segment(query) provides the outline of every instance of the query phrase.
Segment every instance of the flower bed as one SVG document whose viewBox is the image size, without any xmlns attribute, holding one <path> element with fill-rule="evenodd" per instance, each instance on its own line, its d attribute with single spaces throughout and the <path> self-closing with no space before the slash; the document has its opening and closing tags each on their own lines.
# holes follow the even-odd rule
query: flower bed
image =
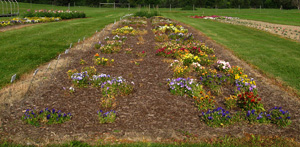
<svg viewBox="0 0 300 147">
<path fill-rule="evenodd" d="M 59 21 L 62 19 L 59 17 L 27 17 L 23 18 L 15 18 L 8 20 L 1 21 L 0 24 L 1 24 L 0 27 L 2 27 L 14 25 L 27 24 L 33 23 L 37 23 L 52 22 Z"/>
<path fill-rule="evenodd" d="M 174 33 L 173 35 L 178 33 L 182 33 L 181 35 L 188 32 L 188 30 L 183 28 L 179 25 L 173 26 L 172 22 L 162 23 L 166 19 L 159 20 L 159 18 L 152 19 L 153 27 L 154 27 L 153 32 L 161 36 L 165 35 L 164 41 L 169 41 L 158 46 L 157 45 L 156 55 L 176 59 L 170 66 L 174 73 L 173 76 L 174 79 L 168 79 L 169 89 L 172 94 L 179 95 L 186 95 L 194 99 L 195 105 L 202 113 L 202 121 L 208 125 L 214 127 L 221 127 L 229 125 L 239 121 L 247 121 L 250 123 L 273 123 L 283 127 L 287 126 L 291 123 L 289 113 L 276 107 L 266 112 L 262 103 L 262 98 L 258 96 L 258 91 L 255 80 L 244 73 L 242 68 L 230 65 L 230 63 L 223 60 L 217 60 L 214 54 L 214 50 L 205 46 L 206 45 L 192 38 L 186 39 L 179 39 L 175 37 L 176 40 L 169 39 L 169 34 Z M 215 109 L 215 103 L 214 96 L 222 95 L 223 91 L 222 92 L 223 87 L 233 87 L 234 94 L 224 98 L 225 104 L 227 108 L 234 108 L 240 110 L 239 112 L 231 113 L 221 108 Z M 197 75 L 197 79 L 191 79 L 192 75 Z M 161 39 L 156 38 L 156 41 L 162 41 Z M 219 18 L 219 16 L 213 16 L 213 18 Z M 270 116 L 276 117 L 275 119 Z M 164 24 L 161 26 L 158 24 Z M 205 113 L 202 111 L 208 111 Z"/>
<path fill-rule="evenodd" d="M 76 11 L 72 11 L 66 10 L 67 11 L 59 10 L 42 10 L 44 9 L 38 10 L 34 10 L 34 11 L 29 9 L 22 15 L 25 17 L 61 17 L 59 18 L 64 19 L 81 18 L 85 18 L 86 16 L 87 15 L 83 12 Z"/>
</svg>

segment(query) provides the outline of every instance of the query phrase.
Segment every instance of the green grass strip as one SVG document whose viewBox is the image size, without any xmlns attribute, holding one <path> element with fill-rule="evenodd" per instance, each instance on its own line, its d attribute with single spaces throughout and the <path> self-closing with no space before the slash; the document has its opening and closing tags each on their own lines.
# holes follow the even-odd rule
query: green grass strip
<svg viewBox="0 0 300 147">
<path fill-rule="evenodd" d="M 0 33 L 0 47 L 0 58 L 1 56 L 0 65 L 0 87 L 2 87 L 8 83 L 9 83 L 11 76 L 15 74 L 19 76 L 25 73 L 33 70 L 43 63 L 47 62 L 56 57 L 60 53 L 69 47 L 70 43 L 74 43 L 73 44 L 84 37 L 88 38 L 96 32 L 94 31 L 104 28 L 104 26 L 117 20 L 122 16 L 131 12 L 126 11 L 109 9 L 101 9 L 84 7 L 79 9 L 86 12 L 88 18 L 66 21 L 54 22 L 50 23 L 38 24 L 20 29 L 8 31 Z"/>
</svg>

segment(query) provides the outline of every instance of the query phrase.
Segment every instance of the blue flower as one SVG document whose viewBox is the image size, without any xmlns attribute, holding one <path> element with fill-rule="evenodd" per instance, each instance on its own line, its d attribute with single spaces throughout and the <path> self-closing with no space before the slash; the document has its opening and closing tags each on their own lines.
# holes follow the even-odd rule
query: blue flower
<svg viewBox="0 0 300 147">
<path fill-rule="evenodd" d="M 255 109 L 254 109 L 250 112 L 253 114 L 255 114 Z"/>
<path fill-rule="evenodd" d="M 289 119 L 292 117 L 289 116 L 285 118 Z"/>
<path fill-rule="evenodd" d="M 249 111 L 251 110 L 247 111 L 247 117 L 249 117 L 251 112 Z"/>
<path fill-rule="evenodd" d="M 214 119 L 210 116 L 207 118 L 210 120 Z"/>
<path fill-rule="evenodd" d="M 51 116 L 50 114 L 48 115 L 47 116 L 47 120 L 49 120 Z"/>
</svg>

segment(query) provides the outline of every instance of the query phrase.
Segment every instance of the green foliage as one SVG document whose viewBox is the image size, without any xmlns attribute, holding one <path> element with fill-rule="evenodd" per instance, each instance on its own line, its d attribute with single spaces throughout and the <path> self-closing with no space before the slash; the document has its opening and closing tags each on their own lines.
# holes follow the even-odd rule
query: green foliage
<svg viewBox="0 0 300 147">
<path fill-rule="evenodd" d="M 29 110 L 28 108 L 22 117 L 22 120 L 29 124 L 36 126 L 40 126 L 41 123 L 50 124 L 60 124 L 65 122 L 66 121 L 70 120 L 72 116 L 71 115 L 70 113 L 66 114 L 61 112 L 60 110 L 58 111 L 57 111 L 54 109 L 50 110 L 47 108 L 44 110 L 39 111 L 35 110 Z"/>
<path fill-rule="evenodd" d="M 25 11 L 22 16 L 25 17 L 61 17 L 59 18 L 64 19 L 81 18 L 85 18 L 86 16 L 87 15 L 83 12 L 73 11 L 68 11 L 58 10 L 60 11 L 54 10 L 56 11 L 48 10 L 50 11 L 46 10 L 38 10 L 32 11 L 34 10 L 27 10 L 29 11 Z"/>
<path fill-rule="evenodd" d="M 101 110 L 99 111 L 98 112 L 99 122 L 102 124 L 109 123 L 113 123 L 115 121 L 116 117 L 117 116 L 115 111 L 113 111 L 105 112 L 105 113 Z"/>
<path fill-rule="evenodd" d="M 198 10 L 192 6 L 187 5 L 181 8 L 183 9 L 180 10 Z"/>
<path fill-rule="evenodd" d="M 161 14 L 157 11 L 150 11 L 152 12 L 146 11 L 139 11 L 135 13 L 134 16 L 145 17 L 149 18 L 154 16 L 158 16 Z"/>
</svg>

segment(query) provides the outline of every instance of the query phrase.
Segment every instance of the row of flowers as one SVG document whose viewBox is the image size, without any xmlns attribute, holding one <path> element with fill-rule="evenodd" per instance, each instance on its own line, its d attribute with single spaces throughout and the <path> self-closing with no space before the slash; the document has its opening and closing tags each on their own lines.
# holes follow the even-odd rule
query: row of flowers
<svg viewBox="0 0 300 147">
<path fill-rule="evenodd" d="M 156 55 L 175 59 L 174 60 L 169 67 L 174 71 L 173 78 L 167 80 L 171 94 L 180 95 L 186 95 L 193 99 L 197 108 L 202 112 L 202 120 L 210 126 L 224 126 L 230 122 L 236 122 L 242 120 L 248 120 L 249 122 L 274 123 L 284 127 L 291 123 L 290 114 L 285 110 L 275 108 L 268 111 L 266 111 L 262 103 L 261 104 L 262 99 L 258 94 L 256 83 L 254 79 L 247 76 L 242 68 L 237 66 L 231 66 L 230 63 L 223 60 L 217 60 L 214 54 L 214 50 L 206 46 L 202 43 L 193 39 L 187 40 L 169 40 L 169 42 L 160 44 L 157 48 Z M 233 93 L 228 97 L 223 99 L 225 106 L 229 109 L 239 109 L 242 110 L 232 114 L 222 108 L 215 109 L 216 102 L 215 99 L 215 95 L 220 95 L 224 92 L 222 90 L 224 86 L 229 87 L 233 87 Z M 166 26 L 174 26 L 170 20 L 164 21 L 167 19 L 160 18 L 160 21 L 155 20 L 154 23 L 159 22 Z M 168 31 L 161 31 L 162 34 L 178 34 L 183 32 L 175 32 L 173 28 Z M 160 31 L 157 26 L 153 25 L 155 31 Z M 184 34 L 188 34 L 188 30 L 185 30 Z M 254 116 L 256 116 L 256 120 L 254 122 Z M 195 76 L 198 78 L 189 78 Z M 205 89 L 209 89 L 208 93 Z M 184 27 L 179 29 L 184 30 Z"/>
<path fill-rule="evenodd" d="M 139 28 L 140 27 L 146 27 L 147 25 L 147 18 L 145 17 L 128 17 L 128 18 L 122 21 L 122 25 L 124 26 L 135 27 Z"/>
<path fill-rule="evenodd" d="M 59 17 L 26 17 L 24 18 L 14 18 L 9 20 L 5 20 L 0 22 L 0 27 L 2 27 L 14 25 L 24 24 L 33 23 L 37 23 L 52 22 L 59 21 L 62 19 Z"/>
<path fill-rule="evenodd" d="M 276 34 L 292 39 L 300 41 L 300 30 L 298 29 L 291 28 L 287 28 L 280 26 L 272 24 L 264 24 L 262 23 L 249 20 L 240 20 L 240 19 L 235 17 L 219 16 L 214 15 L 210 16 L 200 16 L 196 15 L 194 16 L 190 16 L 191 18 L 210 19 L 211 19 L 225 23 L 227 23 L 237 25 L 241 25 L 245 26 L 250 27 L 264 31 Z"/>
<path fill-rule="evenodd" d="M 100 101 L 99 107 L 100 109 L 97 113 L 99 119 L 99 123 L 113 123 L 117 116 L 117 112 L 111 109 L 116 108 L 116 96 L 125 96 L 133 92 L 134 88 L 134 83 L 128 81 L 120 76 L 118 77 L 114 77 L 110 75 L 102 73 L 98 74 L 96 68 L 93 66 L 88 66 L 84 67 L 79 71 L 77 69 L 69 70 L 67 73 L 68 77 L 72 82 L 72 86 L 68 87 L 70 88 L 63 87 L 64 91 L 70 94 L 72 94 L 78 90 L 75 89 L 86 88 L 91 87 L 100 89 L 99 97 Z M 46 108 L 45 110 L 26 110 L 22 118 L 23 121 L 27 123 L 32 125 L 39 126 L 42 124 L 58 124 L 63 123 L 70 120 L 73 116 L 69 113 L 68 114 Z M 95 49 L 99 49 L 101 53 L 118 53 L 127 38 L 128 37 L 116 35 L 112 37 L 105 37 L 102 44 L 100 41 L 95 44 Z M 97 65 L 108 66 L 112 65 L 114 63 L 114 59 L 109 59 L 104 57 L 100 57 L 99 53 L 96 53 L 93 58 L 93 62 Z M 86 60 L 81 59 L 80 64 L 83 65 L 87 64 Z"/>
<path fill-rule="evenodd" d="M 34 10 L 34 11 L 29 9 L 22 15 L 25 17 L 59 17 L 63 19 L 81 18 L 85 18 L 86 16 L 87 15 L 83 12 L 76 11 L 72 11 L 66 10 L 67 11 L 59 10 Z"/>
</svg>

